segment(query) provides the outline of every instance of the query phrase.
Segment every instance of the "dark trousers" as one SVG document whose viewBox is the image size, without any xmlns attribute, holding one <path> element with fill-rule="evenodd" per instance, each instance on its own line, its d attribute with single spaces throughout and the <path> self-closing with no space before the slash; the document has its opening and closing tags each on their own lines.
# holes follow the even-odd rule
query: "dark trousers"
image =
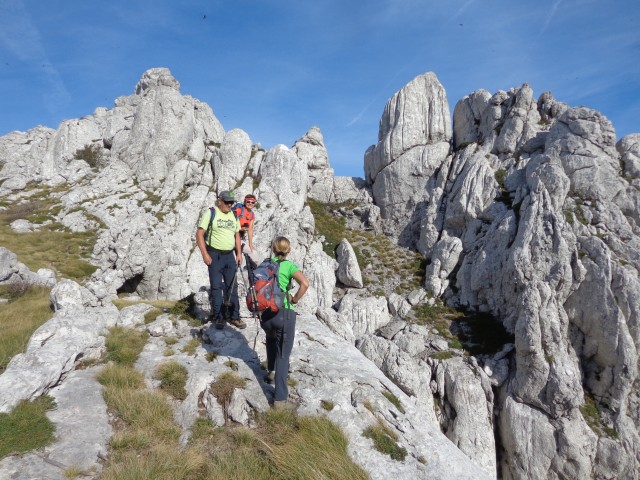
<svg viewBox="0 0 640 480">
<path fill-rule="evenodd" d="M 229 319 L 238 319 L 240 311 L 238 295 L 237 283 L 234 279 L 237 267 L 236 261 L 233 252 L 223 253 L 208 249 L 208 252 L 212 259 L 212 263 L 208 266 L 208 270 L 211 290 L 211 294 L 212 318 L 215 320 L 224 318 Z"/>
<path fill-rule="evenodd" d="M 263 315 L 263 320 L 261 325 L 266 334 L 267 367 L 269 371 L 275 370 L 275 390 L 274 401 L 288 400 L 288 387 L 287 383 L 290 360 L 295 334 L 296 315 L 294 311 L 289 309 L 281 308 L 275 316 Z"/>
</svg>

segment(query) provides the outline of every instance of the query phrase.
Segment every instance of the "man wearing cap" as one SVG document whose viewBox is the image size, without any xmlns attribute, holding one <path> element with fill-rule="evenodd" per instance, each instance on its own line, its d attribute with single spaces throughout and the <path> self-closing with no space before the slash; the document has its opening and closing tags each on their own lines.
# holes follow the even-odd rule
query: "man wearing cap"
<svg viewBox="0 0 640 480">
<path fill-rule="evenodd" d="M 212 312 L 210 318 L 215 324 L 216 329 L 223 329 L 225 320 L 238 328 L 242 329 L 247 326 L 239 317 L 240 312 L 238 294 L 235 284 L 235 276 L 237 268 L 242 262 L 240 233 L 240 224 L 231 210 L 235 202 L 234 193 L 227 191 L 222 191 L 219 195 L 214 208 L 206 210 L 200 218 L 196 235 L 196 243 L 201 253 L 204 262 L 207 266 L 210 280 Z M 223 300 L 227 300 L 225 304 L 225 308 L 223 313 Z"/>
</svg>

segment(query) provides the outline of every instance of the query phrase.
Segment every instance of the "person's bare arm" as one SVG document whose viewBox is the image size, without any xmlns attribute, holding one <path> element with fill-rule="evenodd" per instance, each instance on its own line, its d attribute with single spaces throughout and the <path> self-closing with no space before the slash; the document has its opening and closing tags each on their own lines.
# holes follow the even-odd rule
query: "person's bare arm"
<svg viewBox="0 0 640 480">
<path fill-rule="evenodd" d="M 247 232 L 248 238 L 248 244 L 251 251 L 253 251 L 254 250 L 253 245 L 253 240 L 254 226 L 253 228 L 254 221 L 251 221 L 250 225 L 249 223 L 248 234 Z"/>
<path fill-rule="evenodd" d="M 239 265 L 243 264 L 242 263 L 242 252 L 241 241 L 240 232 L 236 232 L 235 235 L 235 241 L 236 259 L 236 263 Z"/>
<path fill-rule="evenodd" d="M 299 288 L 295 295 L 291 298 L 291 302 L 294 304 L 298 303 L 299 301 L 308 289 L 309 283 L 306 277 L 300 269 L 293 274 L 293 279 L 299 284 Z"/>
<path fill-rule="evenodd" d="M 208 266 L 212 264 L 212 259 L 208 253 L 206 247 L 206 243 L 204 238 L 206 231 L 202 228 L 198 228 L 196 234 L 196 243 L 201 253 L 204 263 Z"/>
</svg>

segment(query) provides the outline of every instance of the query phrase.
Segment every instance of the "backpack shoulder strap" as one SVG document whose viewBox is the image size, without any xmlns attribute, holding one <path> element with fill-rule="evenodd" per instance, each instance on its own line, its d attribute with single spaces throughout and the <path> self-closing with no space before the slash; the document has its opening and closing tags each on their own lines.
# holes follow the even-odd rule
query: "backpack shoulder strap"
<svg viewBox="0 0 640 480">
<path fill-rule="evenodd" d="M 215 217 L 215 207 L 210 207 L 210 219 L 207 230 L 205 239 L 205 243 L 209 243 L 210 242 L 211 234 L 213 226 L 213 221 Z"/>
</svg>

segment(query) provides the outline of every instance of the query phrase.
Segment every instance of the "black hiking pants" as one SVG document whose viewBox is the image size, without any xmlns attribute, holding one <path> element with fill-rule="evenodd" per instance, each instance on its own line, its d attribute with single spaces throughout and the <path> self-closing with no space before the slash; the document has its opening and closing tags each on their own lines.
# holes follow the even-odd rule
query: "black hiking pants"
<svg viewBox="0 0 640 480">
<path fill-rule="evenodd" d="M 214 321 L 221 319 L 238 319 L 240 312 L 238 295 L 238 291 L 234 277 L 236 273 L 237 265 L 233 251 L 225 252 L 218 251 L 208 248 L 207 250 L 212 259 L 212 263 L 208 266 L 208 270 L 211 289 L 211 294 L 212 316 Z"/>
<path fill-rule="evenodd" d="M 274 401 L 280 401 L 287 400 L 288 396 L 288 387 L 287 383 L 290 361 L 290 357 L 293 346 L 295 334 L 296 315 L 294 311 L 282 307 L 273 317 L 268 314 L 263 314 L 263 319 L 261 325 L 266 334 L 267 367 L 269 371 L 275 371 L 275 390 Z"/>
</svg>

